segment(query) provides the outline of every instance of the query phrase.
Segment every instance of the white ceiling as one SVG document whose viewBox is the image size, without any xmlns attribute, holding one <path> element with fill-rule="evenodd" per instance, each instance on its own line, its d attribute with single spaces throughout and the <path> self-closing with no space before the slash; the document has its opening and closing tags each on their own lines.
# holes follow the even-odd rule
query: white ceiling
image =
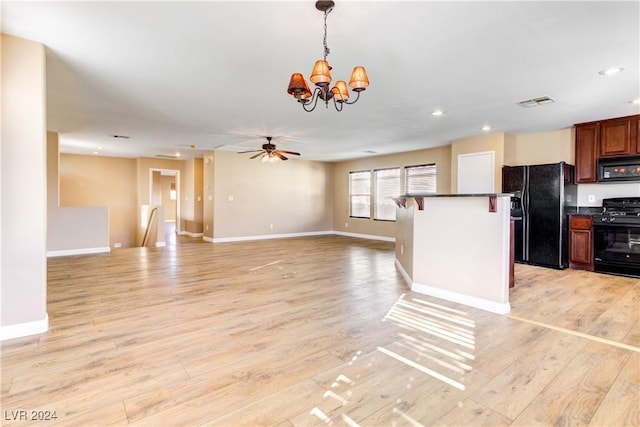
<svg viewBox="0 0 640 427">
<path fill-rule="evenodd" d="M 640 105 L 629 103 L 640 96 L 640 1 L 601 1 L 494 1 L 338 1 L 328 17 L 328 42 L 333 78 L 347 80 L 354 65 L 365 65 L 371 83 L 358 102 L 337 113 L 332 106 L 307 113 L 285 92 L 292 72 L 310 73 L 313 63 L 322 56 L 322 16 L 312 1 L 87 2 L 33 2 L 4 0 L 2 4 L 2 32 L 42 43 L 47 46 L 47 99 L 48 129 L 60 132 L 62 152 L 130 157 L 183 154 L 188 157 L 213 149 L 255 149 L 265 142 L 259 136 L 272 135 L 279 148 L 301 152 L 304 159 L 332 161 L 390 153 L 445 145 L 458 138 L 479 135 L 486 123 L 496 132 L 523 134 L 567 128 L 575 123 L 640 113 Z M 530 108 L 519 107 L 515 102 L 548 95 L 557 102 Z M 598 71 L 614 66 L 627 67 L 615 76 L 599 76 Z M 436 108 L 446 111 L 440 118 L 429 115 Z M 126 134 L 130 139 L 112 137 Z"/>
</svg>

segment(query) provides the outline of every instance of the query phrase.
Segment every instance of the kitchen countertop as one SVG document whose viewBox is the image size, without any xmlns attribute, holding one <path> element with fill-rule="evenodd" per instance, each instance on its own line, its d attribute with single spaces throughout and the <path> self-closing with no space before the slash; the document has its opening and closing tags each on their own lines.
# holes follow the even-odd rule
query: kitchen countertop
<svg viewBox="0 0 640 427">
<path fill-rule="evenodd" d="M 514 194 L 510 193 L 485 193 L 463 194 L 440 194 L 427 193 L 423 194 L 409 194 L 398 196 L 401 197 L 407 198 L 424 197 L 510 197 Z"/>
</svg>

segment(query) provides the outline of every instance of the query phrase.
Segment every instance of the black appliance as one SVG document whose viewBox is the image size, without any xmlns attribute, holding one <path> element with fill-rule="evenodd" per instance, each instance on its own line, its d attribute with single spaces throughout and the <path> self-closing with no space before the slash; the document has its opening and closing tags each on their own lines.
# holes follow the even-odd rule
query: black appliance
<svg viewBox="0 0 640 427">
<path fill-rule="evenodd" d="M 567 218 L 568 206 L 577 204 L 577 189 L 573 182 L 573 166 L 560 161 L 560 163 L 524 166 L 504 166 L 502 170 L 502 192 L 514 194 L 511 200 L 511 216 L 515 223 L 515 261 L 561 269 L 568 267 Z"/>
<path fill-rule="evenodd" d="M 594 271 L 600 272 L 640 277 L 640 197 L 616 198 L 604 199 L 602 212 L 593 216 L 594 246 Z"/>
<path fill-rule="evenodd" d="M 612 158 L 603 157 L 598 160 L 598 182 L 619 182 L 640 181 L 640 156 L 634 156 L 632 157 L 610 157 Z"/>
</svg>

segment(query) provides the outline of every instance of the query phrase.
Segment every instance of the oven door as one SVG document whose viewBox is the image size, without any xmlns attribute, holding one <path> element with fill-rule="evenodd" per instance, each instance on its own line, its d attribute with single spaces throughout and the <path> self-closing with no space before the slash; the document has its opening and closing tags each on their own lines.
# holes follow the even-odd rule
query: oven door
<svg viewBox="0 0 640 427">
<path fill-rule="evenodd" d="M 627 275 L 640 277 L 640 224 L 636 225 L 627 225 L 604 223 L 598 223 L 593 225 L 594 235 L 594 265 L 595 271 L 609 273 Z"/>
</svg>

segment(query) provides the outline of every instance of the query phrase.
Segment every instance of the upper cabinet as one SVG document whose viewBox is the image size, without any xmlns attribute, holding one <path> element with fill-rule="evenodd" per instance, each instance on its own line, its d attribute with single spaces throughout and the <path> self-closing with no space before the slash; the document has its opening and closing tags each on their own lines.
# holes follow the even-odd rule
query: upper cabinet
<svg viewBox="0 0 640 427">
<path fill-rule="evenodd" d="M 637 140 L 640 133 L 640 115 L 635 115 L 587 123 L 575 124 L 576 183 L 598 183 L 597 168 L 598 158 L 603 157 L 626 156 L 640 154 L 640 145 Z"/>
<path fill-rule="evenodd" d="M 588 123 L 575 126 L 575 183 L 593 183 L 597 182 L 597 162 L 599 147 L 599 133 L 600 127 L 598 123 Z"/>
<path fill-rule="evenodd" d="M 637 117 L 633 116 L 607 120 L 600 122 L 600 156 L 621 156 L 636 154 L 636 135 Z"/>
<path fill-rule="evenodd" d="M 636 117 L 635 122 L 636 140 L 636 154 L 640 154 L 640 115 Z"/>
</svg>

